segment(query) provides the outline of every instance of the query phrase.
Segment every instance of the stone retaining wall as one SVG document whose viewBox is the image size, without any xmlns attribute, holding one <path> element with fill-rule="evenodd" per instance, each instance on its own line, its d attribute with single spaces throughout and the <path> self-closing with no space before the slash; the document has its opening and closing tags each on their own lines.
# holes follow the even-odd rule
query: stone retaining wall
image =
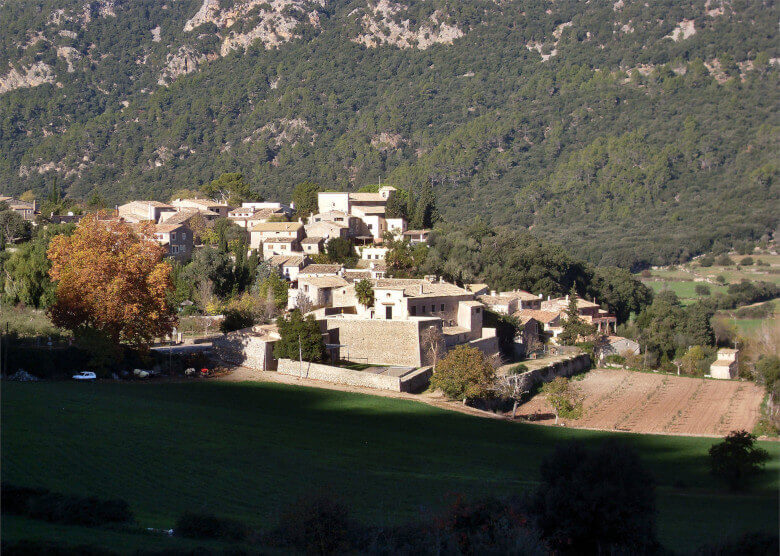
<svg viewBox="0 0 780 556">
<path fill-rule="evenodd" d="M 431 375 L 431 368 L 422 368 L 400 377 L 342 368 L 323 364 L 304 362 L 286 359 L 279 359 L 277 368 L 277 372 L 285 375 L 317 380 L 321 380 L 333 383 L 401 392 L 408 392 L 421 389 L 426 386 Z"/>
<path fill-rule="evenodd" d="M 243 332 L 233 332 L 214 339 L 213 344 L 213 349 L 217 356 L 224 361 L 258 370 L 274 370 L 276 366 L 276 360 L 273 356 L 273 349 L 275 341 L 267 337 L 259 336 Z"/>
<path fill-rule="evenodd" d="M 523 382 L 525 388 L 530 389 L 538 384 L 550 382 L 558 377 L 569 377 L 591 367 L 591 360 L 589 354 L 580 354 L 561 361 L 516 375 L 517 379 Z"/>
</svg>

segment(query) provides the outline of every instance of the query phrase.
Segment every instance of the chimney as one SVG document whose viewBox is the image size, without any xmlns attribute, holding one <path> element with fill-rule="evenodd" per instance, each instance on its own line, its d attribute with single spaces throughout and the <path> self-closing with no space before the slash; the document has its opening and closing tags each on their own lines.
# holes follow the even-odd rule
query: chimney
<svg viewBox="0 0 780 556">
<path fill-rule="evenodd" d="M 541 299 L 543 299 L 543 295 L 541 292 L 539 295 L 538 293 L 538 298 Z"/>
<path fill-rule="evenodd" d="M 565 298 L 568 303 L 569 300 L 569 295 L 567 294 Z"/>
<path fill-rule="evenodd" d="M 490 290 L 490 295 L 494 297 L 498 294 L 497 293 L 496 290 Z"/>
<path fill-rule="evenodd" d="M 424 293 L 423 288 L 423 282 L 419 283 L 419 295 L 422 295 Z"/>
<path fill-rule="evenodd" d="M 547 296 L 547 301 L 550 301 L 551 297 L 550 299 L 550 295 Z"/>
</svg>

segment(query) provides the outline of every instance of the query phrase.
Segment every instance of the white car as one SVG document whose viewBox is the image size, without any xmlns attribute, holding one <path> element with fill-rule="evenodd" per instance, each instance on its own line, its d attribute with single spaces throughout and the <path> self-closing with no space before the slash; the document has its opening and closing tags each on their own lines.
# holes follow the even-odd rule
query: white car
<svg viewBox="0 0 780 556">
<path fill-rule="evenodd" d="M 97 378 L 95 373 L 93 372 L 85 371 L 77 374 L 72 377 L 73 379 L 78 380 L 94 380 Z"/>
</svg>

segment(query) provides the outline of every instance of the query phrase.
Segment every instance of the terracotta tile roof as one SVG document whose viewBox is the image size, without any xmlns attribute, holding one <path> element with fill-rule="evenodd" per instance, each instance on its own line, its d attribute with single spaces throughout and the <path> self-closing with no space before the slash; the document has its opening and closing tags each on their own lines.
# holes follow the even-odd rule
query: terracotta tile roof
<svg viewBox="0 0 780 556">
<path fill-rule="evenodd" d="M 308 264 L 300 270 L 299 275 L 327 274 L 337 274 L 343 267 L 339 264 Z"/>
<path fill-rule="evenodd" d="M 323 241 L 323 237 L 311 236 L 303 239 L 301 241 L 302 244 L 317 244 Z"/>
<path fill-rule="evenodd" d="M 302 255 L 275 255 L 268 259 L 267 260 L 270 265 L 275 266 L 298 266 L 299 268 L 304 265 L 305 257 Z"/>
<path fill-rule="evenodd" d="M 477 299 L 482 303 L 489 306 L 498 305 L 508 305 L 512 300 L 512 298 L 506 296 L 500 295 L 492 296 L 494 295 L 480 295 Z"/>
<path fill-rule="evenodd" d="M 524 290 L 519 290 L 503 292 L 500 293 L 501 296 L 516 298 L 522 301 L 541 301 L 541 298 L 539 296 Z"/>
<path fill-rule="evenodd" d="M 332 288 L 343 287 L 349 285 L 347 281 L 340 277 L 336 276 L 308 277 L 301 277 L 299 273 L 299 290 L 301 284 L 308 284 L 318 288 Z"/>
<path fill-rule="evenodd" d="M 390 289 L 395 290 L 402 289 L 406 297 L 437 297 L 452 296 L 471 295 L 469 292 L 453 284 L 442 282 L 433 282 L 423 279 L 383 279 L 374 280 L 374 289 Z"/>
<path fill-rule="evenodd" d="M 561 312 L 538 310 L 522 309 L 512 314 L 518 318 L 529 317 L 543 323 L 548 323 L 553 321 L 560 316 Z"/>
<path fill-rule="evenodd" d="M 259 223 L 252 227 L 251 231 L 255 232 L 278 231 L 293 232 L 303 228 L 303 224 L 299 222 L 267 222 L 263 223 Z"/>
</svg>

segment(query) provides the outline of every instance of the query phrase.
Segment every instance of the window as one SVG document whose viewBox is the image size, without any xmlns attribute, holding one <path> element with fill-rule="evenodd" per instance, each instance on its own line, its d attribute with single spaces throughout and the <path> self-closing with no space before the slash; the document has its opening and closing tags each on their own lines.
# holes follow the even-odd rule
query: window
<svg viewBox="0 0 780 556">
<path fill-rule="evenodd" d="M 411 316 L 415 316 L 416 314 L 416 306 L 411 306 L 410 309 L 410 314 Z"/>
<path fill-rule="evenodd" d="M 442 311 L 446 310 L 445 309 L 445 305 L 443 304 L 441 304 L 440 309 Z"/>
<path fill-rule="evenodd" d="M 172 241 L 176 240 L 176 232 L 172 232 L 171 235 L 171 239 Z"/>
<path fill-rule="evenodd" d="M 177 245 L 172 245 L 171 248 L 171 252 L 175 254 L 177 254 L 179 251 L 179 249 Z"/>
<path fill-rule="evenodd" d="M 187 237 L 187 234 L 184 232 L 182 232 L 181 237 L 182 241 L 186 241 Z"/>
<path fill-rule="evenodd" d="M 433 303 L 431 306 L 431 311 L 432 313 L 435 312 L 435 306 Z"/>
</svg>

